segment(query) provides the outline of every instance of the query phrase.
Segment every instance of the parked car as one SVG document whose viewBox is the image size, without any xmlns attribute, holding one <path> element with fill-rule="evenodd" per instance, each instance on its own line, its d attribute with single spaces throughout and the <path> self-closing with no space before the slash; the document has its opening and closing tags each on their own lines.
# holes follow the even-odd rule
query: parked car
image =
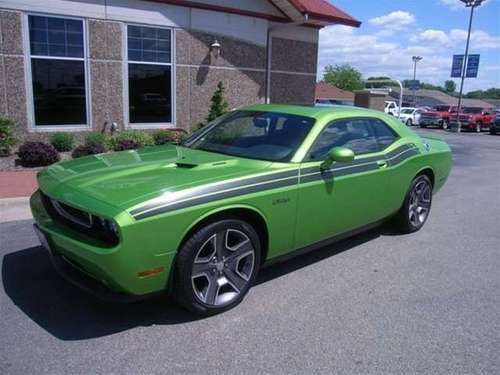
<svg viewBox="0 0 500 375">
<path fill-rule="evenodd" d="M 421 114 L 419 125 L 423 128 L 429 127 L 431 126 L 446 129 L 449 127 L 450 120 L 450 116 L 454 113 L 456 113 L 457 107 L 448 105 L 437 105 L 432 110 L 426 111 Z"/>
<path fill-rule="evenodd" d="M 464 107 L 458 116 L 460 120 L 462 130 L 472 130 L 478 132 L 489 129 L 495 117 L 493 114 L 493 111 L 479 107 Z M 455 113 L 451 118 L 450 122 L 450 126 L 454 128 L 458 126 L 457 120 L 457 116 Z"/>
<path fill-rule="evenodd" d="M 429 216 L 433 196 L 444 184 L 450 172 L 452 161 L 450 148 L 444 141 L 417 135 L 395 118 L 378 112 L 349 107 L 325 108 L 260 104 L 229 112 L 195 133 L 180 145 L 167 144 L 138 150 L 96 155 L 58 162 L 37 175 L 39 189 L 31 198 L 30 204 L 35 221 L 35 230 L 58 272 L 71 282 L 103 298 L 121 300 L 137 300 L 155 293 L 170 292 L 187 308 L 201 315 L 219 313 L 237 305 L 245 296 L 263 265 L 279 261 L 305 250 L 313 250 L 391 219 L 403 233 L 420 230 Z"/>
<path fill-rule="evenodd" d="M 394 101 L 385 101 L 384 112 L 390 115 L 394 116 L 398 116 L 399 111 L 399 107 L 397 103 Z"/>
<path fill-rule="evenodd" d="M 497 114 L 494 121 L 491 125 L 489 130 L 490 132 L 490 134 L 495 135 L 499 133 L 500 133 L 500 113 L 498 114 Z"/>
<path fill-rule="evenodd" d="M 420 109 L 412 107 L 401 108 L 400 120 L 408 126 L 419 125 L 420 118 L 423 111 Z"/>
<path fill-rule="evenodd" d="M 353 104 L 352 102 L 347 100 L 327 99 L 316 99 L 315 102 L 315 106 L 322 107 L 332 107 L 336 105 L 343 105 L 352 106 Z"/>
</svg>

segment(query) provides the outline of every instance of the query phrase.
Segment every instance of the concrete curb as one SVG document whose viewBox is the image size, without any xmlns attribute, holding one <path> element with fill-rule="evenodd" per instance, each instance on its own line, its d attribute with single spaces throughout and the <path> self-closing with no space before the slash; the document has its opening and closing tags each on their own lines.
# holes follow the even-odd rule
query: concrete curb
<svg viewBox="0 0 500 375">
<path fill-rule="evenodd" d="M 29 197 L 16 197 L 14 198 L 6 198 L 0 199 L 0 223 L 14 221 L 32 219 L 32 216 L 29 205 Z"/>
</svg>

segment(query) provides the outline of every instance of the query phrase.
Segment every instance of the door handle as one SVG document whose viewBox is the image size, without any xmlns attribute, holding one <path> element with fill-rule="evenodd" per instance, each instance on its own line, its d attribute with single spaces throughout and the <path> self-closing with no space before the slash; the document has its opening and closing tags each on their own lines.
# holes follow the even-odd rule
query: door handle
<svg viewBox="0 0 500 375">
<path fill-rule="evenodd" d="M 378 167 L 380 168 L 384 168 L 387 167 L 387 161 L 385 160 L 379 160 L 376 162 Z"/>
</svg>

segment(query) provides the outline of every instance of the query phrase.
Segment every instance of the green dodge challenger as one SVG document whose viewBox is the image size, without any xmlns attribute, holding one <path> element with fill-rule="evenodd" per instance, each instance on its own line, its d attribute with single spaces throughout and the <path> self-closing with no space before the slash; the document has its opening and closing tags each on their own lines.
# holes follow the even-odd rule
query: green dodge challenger
<svg viewBox="0 0 500 375">
<path fill-rule="evenodd" d="M 407 233 L 419 230 L 429 216 L 433 194 L 443 186 L 450 172 L 452 161 L 450 147 L 441 140 L 418 136 L 396 119 L 379 112 L 350 107 L 321 108 L 279 105 L 255 105 L 233 111 L 219 118 L 194 134 L 179 146 L 167 145 L 86 157 L 54 164 L 38 174 L 39 189 L 31 198 L 31 207 L 35 221 L 35 230 L 58 272 L 72 283 L 100 297 L 113 300 L 135 300 L 161 292 L 171 292 L 182 305 L 202 316 L 217 313 L 236 306 L 249 290 L 262 266 L 307 250 L 313 250 L 391 219 L 400 230 Z"/>
</svg>

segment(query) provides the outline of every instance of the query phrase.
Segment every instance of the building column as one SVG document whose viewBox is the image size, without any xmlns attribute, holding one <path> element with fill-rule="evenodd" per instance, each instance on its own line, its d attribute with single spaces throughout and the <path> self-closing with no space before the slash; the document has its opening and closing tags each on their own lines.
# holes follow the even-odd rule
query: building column
<svg viewBox="0 0 500 375">
<path fill-rule="evenodd" d="M 106 21 L 92 19 L 88 21 L 90 82 L 91 92 L 91 102 L 92 126 L 93 130 L 101 130 L 106 121 L 110 123 L 114 122 L 118 124 L 119 128 L 124 129 L 124 103 L 123 99 L 124 95 L 123 80 L 123 58 L 122 54 L 123 44 L 123 31 L 122 24 L 118 22 Z"/>
</svg>

